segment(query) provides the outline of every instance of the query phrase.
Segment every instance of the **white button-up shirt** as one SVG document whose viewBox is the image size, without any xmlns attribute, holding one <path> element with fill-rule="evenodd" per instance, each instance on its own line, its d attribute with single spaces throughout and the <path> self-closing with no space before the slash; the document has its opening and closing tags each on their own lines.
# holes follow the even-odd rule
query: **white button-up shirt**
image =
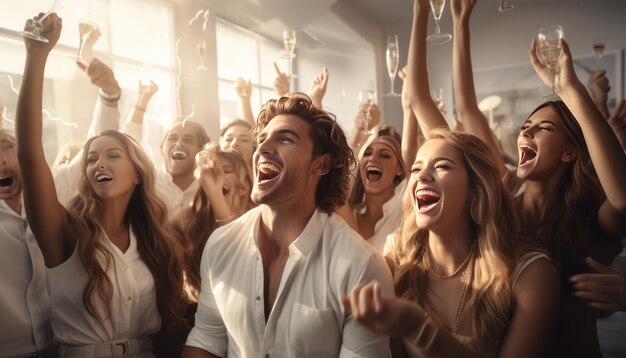
<svg viewBox="0 0 626 358">
<path fill-rule="evenodd" d="M 264 274 L 261 255 L 257 246 L 257 239 L 263 206 L 251 210 L 236 221 L 215 231 L 205 247 L 201 263 L 202 285 L 195 325 L 188 338 L 187 345 L 200 348 L 222 357 L 366 357 L 389 357 L 389 337 L 375 334 L 355 321 L 350 313 L 345 311 L 341 302 L 342 295 L 348 293 L 357 285 L 377 280 L 385 294 L 393 295 L 392 278 L 384 259 L 367 244 L 337 215 L 330 216 L 316 210 L 301 234 L 289 247 L 289 255 L 284 269 L 274 305 L 266 323 L 264 307 Z"/>
<path fill-rule="evenodd" d="M 137 239 L 130 229 L 130 244 L 126 252 L 121 252 L 104 234 L 100 238 L 111 255 L 113 260 L 107 270 L 107 275 L 111 281 L 113 294 L 110 306 L 110 316 L 104 320 L 95 319 L 87 310 L 83 301 L 83 294 L 89 278 L 79 256 L 77 245 L 70 258 L 61 264 L 48 270 L 48 281 L 49 291 L 52 302 L 52 324 L 55 340 L 60 344 L 77 346 L 103 343 L 134 338 L 146 337 L 159 331 L 161 321 L 156 302 L 156 293 L 153 276 L 141 258 L 137 246 Z M 96 298 L 95 311 L 102 317 L 106 316 L 104 304 Z M 99 256 L 102 263 L 106 262 Z"/>
<path fill-rule="evenodd" d="M 50 326 L 50 301 L 46 288 L 45 267 L 42 254 L 26 221 L 23 208 L 21 215 L 16 214 L 7 204 L 4 200 L 0 200 L 0 348 L 0 357 L 14 357 L 25 356 L 34 352 L 45 349 L 52 341 L 52 334 Z"/>
<path fill-rule="evenodd" d="M 178 217 L 182 210 L 191 206 L 195 194 L 199 187 L 199 183 L 195 180 L 184 190 L 174 183 L 171 175 L 163 169 L 157 171 L 155 190 L 159 198 L 163 201 L 167 208 L 168 216 L 170 219 Z"/>
</svg>

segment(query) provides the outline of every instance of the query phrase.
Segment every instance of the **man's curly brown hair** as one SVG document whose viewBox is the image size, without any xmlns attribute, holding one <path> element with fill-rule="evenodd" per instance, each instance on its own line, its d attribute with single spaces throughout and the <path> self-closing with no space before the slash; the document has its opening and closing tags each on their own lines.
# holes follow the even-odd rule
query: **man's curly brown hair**
<svg viewBox="0 0 626 358">
<path fill-rule="evenodd" d="M 317 206 L 322 212 L 331 213 L 346 202 L 351 172 L 356 163 L 353 153 L 347 142 L 344 132 L 336 121 L 335 115 L 318 108 L 314 105 L 309 97 L 305 93 L 296 92 L 280 98 L 267 101 L 262 107 L 252 131 L 255 144 L 258 148 L 256 140 L 259 134 L 273 118 L 281 114 L 297 116 L 310 124 L 310 132 L 313 145 L 313 157 L 329 154 L 329 171 L 320 180 L 317 187 L 315 197 Z"/>
</svg>

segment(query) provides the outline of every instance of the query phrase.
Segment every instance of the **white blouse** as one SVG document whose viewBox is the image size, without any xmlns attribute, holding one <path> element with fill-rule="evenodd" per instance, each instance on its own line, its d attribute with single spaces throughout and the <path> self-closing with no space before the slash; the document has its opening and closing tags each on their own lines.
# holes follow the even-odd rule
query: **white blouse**
<svg viewBox="0 0 626 358">
<path fill-rule="evenodd" d="M 107 270 L 107 274 L 113 286 L 113 292 L 109 316 L 103 320 L 96 319 L 87 310 L 83 302 L 83 293 L 88 281 L 88 276 L 81 262 L 77 246 L 69 259 L 60 265 L 48 270 L 48 287 L 52 303 L 52 326 L 55 339 L 59 344 L 77 346 L 104 343 L 119 340 L 146 337 L 159 331 L 161 321 L 157 306 L 154 280 L 150 271 L 141 258 L 137 249 L 137 240 L 132 230 L 129 230 L 130 244 L 127 250 L 123 252 L 109 240 L 104 233 L 101 238 L 112 257 L 112 261 Z M 95 309 L 100 317 L 105 317 L 106 310 L 103 302 L 96 300 Z M 106 259 L 101 255 L 99 259 L 103 264 Z"/>
</svg>

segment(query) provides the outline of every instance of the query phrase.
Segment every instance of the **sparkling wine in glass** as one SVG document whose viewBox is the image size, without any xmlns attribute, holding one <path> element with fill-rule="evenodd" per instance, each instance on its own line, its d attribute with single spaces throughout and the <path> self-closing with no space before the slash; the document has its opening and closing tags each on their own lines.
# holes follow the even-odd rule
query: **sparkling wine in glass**
<svg viewBox="0 0 626 358">
<path fill-rule="evenodd" d="M 372 134 L 372 132 L 369 127 L 370 127 L 371 116 L 370 115 L 370 108 L 375 102 L 375 95 L 373 90 L 369 88 L 365 88 L 360 90 L 358 95 L 359 99 L 360 107 L 362 111 L 362 114 L 365 119 L 366 124 L 363 130 L 363 135 L 368 135 Z"/>
<path fill-rule="evenodd" d="M 67 0 L 55 0 L 49 10 L 40 18 L 35 20 L 35 19 L 30 20 L 34 28 L 31 30 L 18 32 L 23 36 L 31 39 L 46 43 L 50 41 L 41 35 L 40 30 L 41 32 L 42 23 L 45 18 L 52 13 L 58 11 L 65 6 Z"/>
<path fill-rule="evenodd" d="M 86 64 L 88 60 L 84 58 L 83 53 L 85 43 L 91 32 L 97 28 L 98 12 L 93 3 L 89 5 L 85 4 L 80 6 L 79 11 L 79 23 L 78 27 L 79 29 L 80 41 L 76 60 Z"/>
<path fill-rule="evenodd" d="M 507 10 L 510 10 L 514 8 L 513 1 L 514 0 L 500 0 L 499 5 L 499 12 L 503 12 Z"/>
<path fill-rule="evenodd" d="M 558 26 L 551 26 L 540 29 L 537 33 L 537 49 L 539 57 L 543 63 L 547 66 L 553 75 L 552 89 L 552 93 L 542 98 L 544 99 L 553 99 L 558 98 L 555 89 L 559 71 L 558 63 L 562 53 L 562 49 L 559 42 L 564 38 L 564 35 L 562 27 L 557 25 Z"/>
<path fill-rule="evenodd" d="M 594 36 L 593 43 L 593 52 L 596 59 L 596 61 L 598 61 L 602 58 L 606 45 L 606 37 L 604 36 Z"/>
<path fill-rule="evenodd" d="M 283 30 L 283 44 L 285 49 L 287 53 L 286 55 L 288 62 L 288 75 L 290 79 L 298 77 L 293 72 L 293 59 L 297 56 L 295 55 L 296 37 L 296 30 Z"/>
<path fill-rule="evenodd" d="M 200 41 L 196 46 L 197 53 L 200 59 L 200 64 L 196 69 L 196 70 L 201 71 L 207 71 L 208 69 L 204 62 L 206 49 L 206 42 L 204 41 Z"/>
<path fill-rule="evenodd" d="M 398 38 L 397 35 L 390 35 L 388 37 L 386 53 L 386 61 L 388 72 L 390 78 L 391 84 L 391 89 L 389 94 L 388 92 L 385 96 L 396 97 L 401 95 L 395 92 L 394 83 L 398 68 L 399 56 Z"/>
<path fill-rule="evenodd" d="M 442 44 L 446 43 L 452 39 L 452 35 L 448 33 L 442 33 L 440 29 L 440 21 L 445 4 L 445 0 L 430 0 L 430 5 L 433 16 L 435 20 L 436 29 L 435 33 L 428 36 L 427 39 L 428 42 L 434 45 Z"/>
</svg>

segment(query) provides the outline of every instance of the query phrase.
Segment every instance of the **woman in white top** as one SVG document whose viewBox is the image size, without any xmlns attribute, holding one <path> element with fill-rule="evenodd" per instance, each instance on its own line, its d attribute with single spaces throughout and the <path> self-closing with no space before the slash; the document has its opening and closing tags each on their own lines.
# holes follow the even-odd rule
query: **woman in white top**
<svg viewBox="0 0 626 358">
<path fill-rule="evenodd" d="M 155 175 L 150 161 L 137 143 L 125 135 L 115 131 L 106 131 L 86 142 L 82 162 L 83 173 L 79 183 L 79 194 L 70 203 L 67 210 L 58 202 L 50 170 L 46 163 L 41 142 L 42 128 L 42 88 L 47 57 L 59 38 L 62 25 L 55 13 L 44 19 L 41 33 L 48 39 L 48 43 L 25 39 L 27 57 L 17 109 L 16 120 L 19 159 L 24 178 L 24 201 L 29 223 L 41 249 L 48 272 L 50 294 L 52 303 L 52 324 L 55 338 L 60 345 L 60 355 L 64 357 L 107 357 L 121 355 L 140 357 L 152 357 L 149 335 L 156 333 L 162 322 L 165 327 L 183 323 L 182 316 L 187 300 L 182 289 L 183 280 L 174 239 L 165 226 L 166 213 L 164 205 L 154 194 Z M 32 22 L 27 22 L 25 29 L 32 29 Z"/>
<path fill-rule="evenodd" d="M 376 131 L 361 148 L 358 165 L 353 186 L 347 204 L 338 209 L 337 213 L 357 232 L 380 253 L 382 253 L 387 236 L 400 227 L 402 215 L 402 198 L 404 191 L 407 169 L 402 157 L 401 151 L 400 136 L 392 126 L 375 127 Z"/>
</svg>

